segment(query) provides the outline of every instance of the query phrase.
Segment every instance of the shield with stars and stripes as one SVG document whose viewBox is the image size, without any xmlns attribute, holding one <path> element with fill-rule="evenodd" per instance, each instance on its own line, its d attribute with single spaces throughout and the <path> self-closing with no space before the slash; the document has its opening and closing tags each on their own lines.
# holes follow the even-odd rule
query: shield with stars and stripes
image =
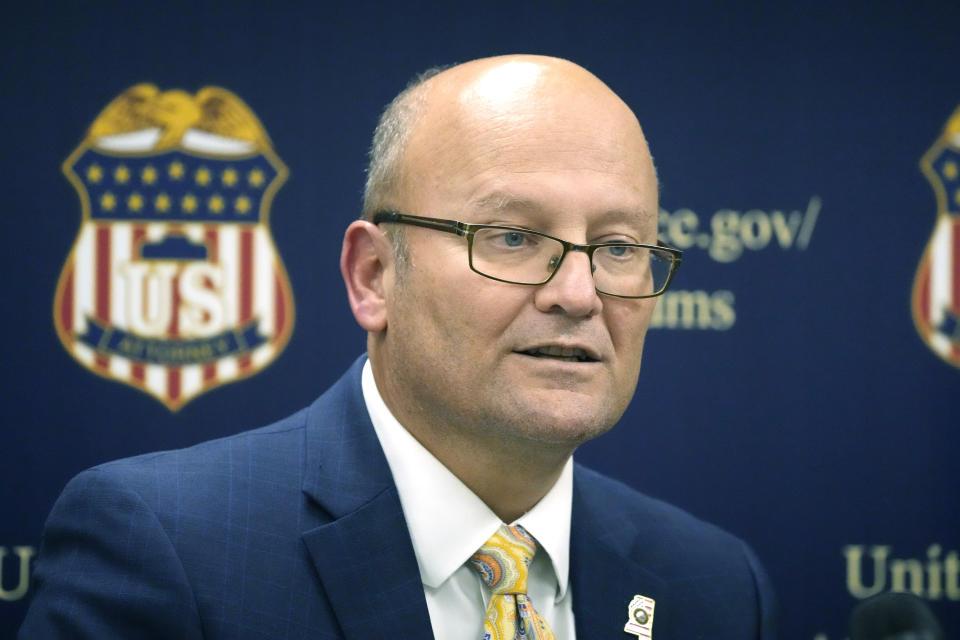
<svg viewBox="0 0 960 640">
<path fill-rule="evenodd" d="M 80 195 L 82 214 L 80 230 L 60 276 L 55 296 L 54 321 L 60 340 L 71 355 L 92 372 L 132 386 L 157 398 L 173 411 L 210 389 L 256 374 L 277 357 L 290 337 L 294 316 L 292 290 L 268 225 L 271 199 L 286 177 L 286 167 L 260 137 L 232 137 L 195 117 L 202 106 L 178 120 L 157 122 L 146 116 L 115 119 L 105 135 L 90 135 L 64 164 L 63 170 Z M 219 100 L 229 99 L 259 126 L 249 109 L 230 93 L 219 89 Z M 179 123 L 182 129 L 164 143 L 164 138 Z M 154 99 L 170 95 L 154 91 Z"/>
<path fill-rule="evenodd" d="M 938 210 L 933 232 L 924 252 L 914 281 L 912 307 L 915 325 L 921 337 L 933 352 L 953 366 L 960 367 L 960 107 L 948 121 L 943 133 L 921 160 L 921 168 L 935 191 Z"/>
</svg>

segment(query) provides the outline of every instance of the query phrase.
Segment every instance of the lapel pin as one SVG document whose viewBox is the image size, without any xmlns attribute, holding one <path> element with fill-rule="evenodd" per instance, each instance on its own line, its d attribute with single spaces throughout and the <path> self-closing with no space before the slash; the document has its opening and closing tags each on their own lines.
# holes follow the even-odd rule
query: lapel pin
<svg viewBox="0 0 960 640">
<path fill-rule="evenodd" d="M 648 639 L 652 638 L 652 629 L 655 603 L 654 599 L 639 595 L 635 595 L 628 606 L 628 620 L 624 628 L 625 632 L 636 635 L 639 638 L 644 638 Z"/>
</svg>

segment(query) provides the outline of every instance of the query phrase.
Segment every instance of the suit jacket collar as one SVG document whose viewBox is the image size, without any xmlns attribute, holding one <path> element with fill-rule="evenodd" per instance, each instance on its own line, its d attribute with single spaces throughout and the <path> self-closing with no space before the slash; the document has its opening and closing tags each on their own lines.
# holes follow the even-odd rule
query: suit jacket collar
<svg viewBox="0 0 960 640">
<path fill-rule="evenodd" d="M 305 466 L 303 491 L 322 506 L 333 518 L 338 518 L 359 508 L 381 492 L 394 486 L 390 470 L 369 418 L 362 392 L 360 378 L 365 356 L 358 359 L 344 375 L 311 405 L 306 418 L 305 439 Z"/>
<path fill-rule="evenodd" d="M 670 634 L 665 616 L 658 619 L 657 613 L 670 609 L 667 583 L 633 558 L 642 554 L 643 537 L 626 517 L 609 507 L 609 496 L 596 490 L 593 472 L 576 465 L 574 471 L 574 485 L 570 555 L 571 559 L 571 581 L 577 640 L 635 638 L 623 630 L 628 618 L 628 605 L 635 595 L 642 595 L 656 600 L 653 631 L 656 640 L 669 640 Z"/>
<path fill-rule="evenodd" d="M 361 389 L 360 376 L 365 357 L 360 357 L 348 372 L 311 406 L 306 419 L 304 493 L 328 514 L 332 521 L 303 533 L 303 538 L 345 637 L 350 639 L 427 638 L 432 636 L 428 610 L 410 537 L 388 465 L 369 419 Z"/>
</svg>

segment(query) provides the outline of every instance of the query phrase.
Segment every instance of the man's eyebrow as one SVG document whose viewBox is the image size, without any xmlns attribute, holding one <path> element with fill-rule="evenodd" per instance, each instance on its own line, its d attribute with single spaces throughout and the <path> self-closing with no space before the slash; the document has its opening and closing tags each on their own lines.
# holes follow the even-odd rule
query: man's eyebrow
<svg viewBox="0 0 960 640">
<path fill-rule="evenodd" d="M 534 200 L 515 196 L 511 194 L 503 192 L 494 192 L 475 200 L 474 205 L 480 209 L 486 209 L 498 211 L 508 209 L 526 211 L 539 211 L 545 208 Z"/>
<path fill-rule="evenodd" d="M 503 192 L 495 192 L 477 199 L 474 203 L 477 209 L 496 211 L 510 210 L 515 211 L 537 213 L 545 211 L 547 207 L 535 200 L 516 196 Z M 603 212 L 602 220 L 609 222 L 642 223 L 656 218 L 657 212 L 651 212 L 644 209 L 616 209 Z"/>
</svg>

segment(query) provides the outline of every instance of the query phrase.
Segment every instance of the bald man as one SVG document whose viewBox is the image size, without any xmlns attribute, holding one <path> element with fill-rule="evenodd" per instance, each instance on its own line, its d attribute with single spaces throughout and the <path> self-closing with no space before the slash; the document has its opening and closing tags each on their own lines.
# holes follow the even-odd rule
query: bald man
<svg viewBox="0 0 960 640">
<path fill-rule="evenodd" d="M 69 483 L 48 521 L 36 574 L 37 590 L 21 638 L 538 638 L 772 639 L 775 607 L 766 575 L 745 543 L 678 510 L 572 463 L 578 445 L 609 430 L 624 413 L 637 385 L 643 344 L 653 308 L 680 261 L 680 253 L 657 242 L 657 178 L 642 130 L 630 109 L 595 76 L 571 62 L 532 55 L 481 59 L 424 76 L 389 104 L 375 133 L 361 219 L 350 224 L 344 236 L 341 267 L 353 315 L 368 334 L 368 353 L 310 407 L 274 425 L 196 447 L 110 463 L 85 472 Z"/>
</svg>

